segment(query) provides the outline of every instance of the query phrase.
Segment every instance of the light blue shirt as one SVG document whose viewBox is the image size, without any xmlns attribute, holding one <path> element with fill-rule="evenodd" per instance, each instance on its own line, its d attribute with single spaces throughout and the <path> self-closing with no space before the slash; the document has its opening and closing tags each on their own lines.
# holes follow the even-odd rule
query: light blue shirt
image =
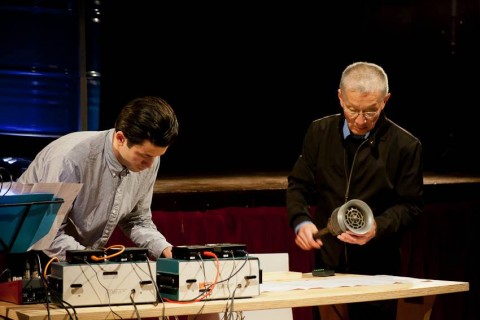
<svg viewBox="0 0 480 320">
<path fill-rule="evenodd" d="M 343 128 L 342 130 L 344 139 L 346 139 L 349 135 L 353 135 L 349 129 L 348 126 L 346 119 L 344 122 Z M 370 133 L 371 132 L 367 132 L 364 137 L 362 138 L 367 139 Z M 362 136 L 355 136 L 358 137 L 362 137 Z"/>
<path fill-rule="evenodd" d="M 160 157 L 156 158 L 152 166 L 140 172 L 130 172 L 118 162 L 113 153 L 113 137 L 114 129 L 103 131 L 86 131 L 70 133 L 55 140 L 38 153 L 33 162 L 17 181 L 21 183 L 59 182 L 82 183 L 83 186 L 76 198 L 72 208 L 66 217 L 50 247 L 45 253 L 50 256 L 65 260 L 65 250 L 80 250 L 89 247 L 93 249 L 104 248 L 117 225 L 137 246 L 147 248 L 152 256 L 159 257 L 165 248 L 171 245 L 158 230 L 152 219 L 151 206 L 153 190 L 160 164 Z"/>
</svg>

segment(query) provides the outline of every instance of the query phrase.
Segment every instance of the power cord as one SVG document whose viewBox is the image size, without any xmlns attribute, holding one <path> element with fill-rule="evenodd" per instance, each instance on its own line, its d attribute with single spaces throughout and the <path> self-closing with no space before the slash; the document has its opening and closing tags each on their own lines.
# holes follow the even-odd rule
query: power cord
<svg viewBox="0 0 480 320">
<path fill-rule="evenodd" d="M 54 290 L 51 289 L 48 282 L 47 273 L 48 268 L 53 261 L 57 261 L 60 260 L 56 257 L 51 258 L 48 262 L 46 266 L 44 271 L 42 271 L 41 259 L 38 253 L 35 253 L 36 258 L 38 266 L 38 272 L 44 286 L 45 290 L 47 315 L 48 315 L 48 319 L 51 319 L 49 301 L 49 297 L 59 305 L 68 313 L 69 319 L 74 320 L 72 319 L 78 320 L 77 312 L 74 306 L 67 302 L 63 300 L 59 294 Z M 73 312 L 73 316 L 69 309 L 68 310 L 67 306 L 71 308 Z"/>
<path fill-rule="evenodd" d="M 104 251 L 106 252 L 110 249 L 120 249 L 119 251 L 114 253 L 110 255 L 107 255 L 100 257 L 93 255 L 91 257 L 92 260 L 95 261 L 102 261 L 110 259 L 121 254 L 125 251 L 125 246 L 121 245 L 113 245 L 104 249 Z"/>
<path fill-rule="evenodd" d="M 130 298 L 131 301 L 133 306 L 138 320 L 142 319 L 141 318 L 139 312 L 139 311 L 133 297 L 136 291 L 135 289 L 131 289 Z"/>
</svg>

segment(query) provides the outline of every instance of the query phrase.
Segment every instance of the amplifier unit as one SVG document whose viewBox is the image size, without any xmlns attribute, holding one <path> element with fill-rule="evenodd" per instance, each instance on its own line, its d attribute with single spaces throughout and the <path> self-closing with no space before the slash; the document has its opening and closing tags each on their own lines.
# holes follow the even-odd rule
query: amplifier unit
<svg viewBox="0 0 480 320">
<path fill-rule="evenodd" d="M 130 297 L 132 295 L 134 303 L 153 303 L 157 301 L 156 280 L 156 261 L 145 261 L 143 262 L 122 262 L 118 263 L 110 262 L 106 262 L 91 264 L 74 264 L 63 262 L 54 262 L 51 266 L 51 273 L 48 277 L 49 287 L 56 293 L 52 295 L 52 302 L 56 302 L 54 298 L 58 295 L 64 301 L 74 306 L 118 305 L 121 304 L 132 304 Z"/>
<path fill-rule="evenodd" d="M 218 265 L 216 259 L 196 260 L 184 260 L 161 258 L 157 259 L 157 282 L 159 289 L 162 298 L 166 298 L 178 301 L 193 301 L 199 299 L 203 300 L 224 299 L 241 298 L 252 297 L 260 295 L 260 267 L 258 258 L 244 257 L 238 258 L 218 258 Z"/>
</svg>

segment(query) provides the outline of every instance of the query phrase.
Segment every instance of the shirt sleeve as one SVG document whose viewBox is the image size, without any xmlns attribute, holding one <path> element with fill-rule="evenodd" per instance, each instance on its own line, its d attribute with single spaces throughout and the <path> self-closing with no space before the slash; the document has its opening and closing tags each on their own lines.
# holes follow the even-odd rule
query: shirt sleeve
<svg viewBox="0 0 480 320">
<path fill-rule="evenodd" d="M 71 160 L 64 157 L 57 156 L 48 158 L 41 152 L 16 182 L 27 184 L 30 183 L 46 183 L 65 182 L 78 183 L 79 179 L 76 175 L 76 166 Z M 67 235 L 65 231 L 69 221 L 70 209 L 65 216 L 54 239 L 49 248 L 43 251 L 50 257 L 56 257 L 61 261 L 65 261 L 65 250 L 82 250 L 86 247 L 82 245 L 71 236 Z"/>
</svg>

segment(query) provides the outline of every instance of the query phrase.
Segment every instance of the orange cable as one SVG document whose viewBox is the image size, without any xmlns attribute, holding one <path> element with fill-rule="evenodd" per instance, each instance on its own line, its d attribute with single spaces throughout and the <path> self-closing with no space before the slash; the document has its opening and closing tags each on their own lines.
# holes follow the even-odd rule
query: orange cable
<svg viewBox="0 0 480 320">
<path fill-rule="evenodd" d="M 44 269 L 44 277 L 45 281 L 47 281 L 48 283 L 47 276 L 47 270 L 50 265 L 53 261 L 59 261 L 58 257 L 54 257 L 50 259 L 47 263 Z"/>
<path fill-rule="evenodd" d="M 99 261 L 106 260 L 119 255 L 125 251 L 125 246 L 121 245 L 113 245 L 104 249 L 105 253 L 108 249 L 115 248 L 120 248 L 121 250 L 113 254 L 101 257 L 98 257 L 94 255 L 90 256 L 93 261 Z"/>
</svg>

